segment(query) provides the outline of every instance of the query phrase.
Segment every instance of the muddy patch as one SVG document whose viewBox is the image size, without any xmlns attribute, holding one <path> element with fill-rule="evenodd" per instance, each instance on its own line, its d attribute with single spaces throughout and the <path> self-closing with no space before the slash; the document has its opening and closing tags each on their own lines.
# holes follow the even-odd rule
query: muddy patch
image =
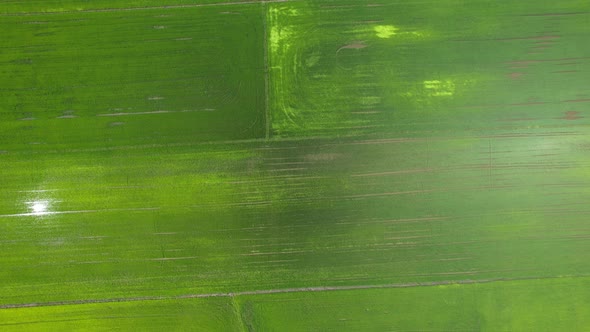
<svg viewBox="0 0 590 332">
<path fill-rule="evenodd" d="M 584 117 L 580 116 L 580 112 L 576 111 L 568 111 L 563 114 L 565 115 L 561 117 L 558 119 L 569 120 L 577 120 L 582 118 Z"/>
</svg>

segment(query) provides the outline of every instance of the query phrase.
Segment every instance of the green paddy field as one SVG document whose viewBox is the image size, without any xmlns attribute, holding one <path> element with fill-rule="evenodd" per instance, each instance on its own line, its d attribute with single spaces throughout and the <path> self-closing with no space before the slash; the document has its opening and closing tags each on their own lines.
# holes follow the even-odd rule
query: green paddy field
<svg viewBox="0 0 590 332">
<path fill-rule="evenodd" d="M 0 331 L 174 330 L 193 331 L 590 331 L 590 4 L 580 0 L 551 1 L 291 0 L 249 1 L 195 0 L 93 1 L 0 1 Z"/>
</svg>

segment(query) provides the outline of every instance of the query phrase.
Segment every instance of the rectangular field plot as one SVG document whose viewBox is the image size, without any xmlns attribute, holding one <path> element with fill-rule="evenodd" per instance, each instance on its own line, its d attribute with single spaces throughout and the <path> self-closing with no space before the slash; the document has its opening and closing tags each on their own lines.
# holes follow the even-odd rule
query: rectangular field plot
<svg viewBox="0 0 590 332">
<path fill-rule="evenodd" d="M 274 137 L 331 136 L 350 136 L 443 135 L 464 130 L 490 131 L 500 127 L 512 127 L 517 129 L 566 125 L 587 126 L 588 120 L 579 115 L 589 110 L 586 79 L 590 64 L 587 34 L 588 6 L 578 1 L 560 1 L 539 5 L 533 2 L 492 3 L 488 1 L 440 1 L 432 5 L 419 1 L 373 1 L 338 0 L 278 3 L 269 4 L 268 18 L 272 131 Z"/>
<path fill-rule="evenodd" d="M 396 283 L 461 282 L 467 280 L 540 277 L 589 273 L 586 254 L 590 247 L 587 237 L 588 172 L 585 152 L 568 152 L 571 144 L 583 144 L 583 136 L 538 136 L 539 130 L 516 137 L 476 137 L 382 140 L 309 140 L 202 144 L 187 146 L 26 155 L 14 153 L 1 155 L 3 186 L 0 190 L 0 241 L 4 249 L 0 254 L 0 304 L 5 304 L 151 296 L 222 293 L 310 287 L 376 285 Z M 535 155 L 553 153 L 540 160 Z"/>
<path fill-rule="evenodd" d="M 241 326 L 235 306 L 230 298 L 220 298 L 194 299 L 147 301 L 137 301 L 121 303 L 93 303 L 76 305 L 35 307 L 0 310 L 0 330 L 5 331 L 104 331 L 123 330 L 160 331 L 169 329 L 187 331 L 239 331 Z"/>
<path fill-rule="evenodd" d="M 16 0 L 14 1 L 6 1 L 0 4 L 0 15 L 27 15 L 31 13 L 45 13 L 49 14 L 73 11 L 94 11 L 127 10 L 141 10 L 146 8 L 163 7 L 186 7 L 218 6 L 223 7 L 243 3 L 256 5 L 263 0 L 201 0 L 197 1 L 191 0 L 139 0 L 127 1 L 105 0 L 95 0 L 91 1 L 83 0 Z"/>
<path fill-rule="evenodd" d="M 294 293 L 237 297 L 241 307 L 241 315 L 245 325 L 254 331 L 464 331 L 582 331 L 589 325 L 590 301 L 585 291 L 590 285 L 588 278 L 556 278 L 552 279 L 508 281 L 499 281 L 489 283 L 402 287 L 398 288 Z"/>
<path fill-rule="evenodd" d="M 163 144 L 264 137 L 264 60 L 262 8 L 257 5 L 232 6 L 232 12 L 216 7 L 80 13 L 4 17 L 0 24 L 4 41 L 0 58 L 5 77 L 0 84 L 0 143 L 5 151 L 21 150 L 36 151 L 49 149 L 102 148 L 123 145 L 158 143 Z"/>
</svg>

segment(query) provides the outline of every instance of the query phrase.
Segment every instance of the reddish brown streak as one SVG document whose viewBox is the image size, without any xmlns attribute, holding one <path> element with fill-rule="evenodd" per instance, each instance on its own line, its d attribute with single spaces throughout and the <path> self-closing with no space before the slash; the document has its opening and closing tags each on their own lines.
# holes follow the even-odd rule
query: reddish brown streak
<svg viewBox="0 0 590 332">
<path fill-rule="evenodd" d="M 511 72 L 513 73 L 508 74 L 509 77 L 514 80 L 521 78 L 524 74 L 520 72 Z"/>
<path fill-rule="evenodd" d="M 575 103 L 590 102 L 590 98 L 588 99 L 583 99 L 569 100 L 565 100 L 561 102 L 571 103 Z"/>
<path fill-rule="evenodd" d="M 584 117 L 579 116 L 579 112 L 577 111 L 567 111 L 563 117 L 562 117 L 558 119 L 571 120 L 575 120 L 583 118 Z"/>
</svg>

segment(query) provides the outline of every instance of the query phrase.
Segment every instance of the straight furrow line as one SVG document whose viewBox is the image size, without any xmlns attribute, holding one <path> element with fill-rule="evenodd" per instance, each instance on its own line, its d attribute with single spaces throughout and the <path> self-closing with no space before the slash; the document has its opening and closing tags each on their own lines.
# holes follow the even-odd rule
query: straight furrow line
<svg viewBox="0 0 590 332">
<path fill-rule="evenodd" d="M 41 212 L 20 213 L 16 214 L 6 214 L 0 215 L 0 218 L 11 217 L 23 217 L 30 216 L 39 217 L 51 215 L 64 214 L 74 214 L 87 213 L 108 212 L 131 211 L 149 211 L 160 210 L 160 207 L 140 207 L 136 208 L 118 208 L 104 209 L 82 210 L 55 211 Z"/>
<path fill-rule="evenodd" d="M 132 302 L 145 301 L 172 300 L 203 298 L 226 297 L 232 298 L 238 296 L 293 293 L 301 293 L 373 289 L 413 288 L 416 287 L 427 287 L 458 284 L 464 285 L 475 284 L 482 284 L 498 282 L 541 280 L 567 278 L 584 278 L 590 275 L 568 275 L 566 276 L 534 276 L 524 277 L 502 278 L 474 279 L 421 282 L 397 283 L 390 284 L 372 285 L 334 286 L 324 286 L 261 290 L 219 293 L 190 294 L 174 296 L 151 296 L 120 298 L 72 300 L 66 301 L 41 302 L 14 304 L 6 304 L 0 305 L 0 309 L 10 309 L 40 307 L 91 304 L 102 303 Z"/>
<path fill-rule="evenodd" d="M 222 7 L 240 5 L 265 4 L 268 3 L 284 3 L 294 1 L 292 0 L 260 0 L 258 1 L 240 1 L 219 3 L 199 4 L 172 5 L 164 6 L 137 7 L 119 8 L 89 9 L 60 11 L 42 12 L 30 12 L 8 13 L 2 13 L 0 16 L 26 16 L 45 15 L 60 14 L 85 13 L 119 12 L 149 10 L 175 9 L 188 8 L 211 7 Z"/>
<path fill-rule="evenodd" d="M 328 147 L 358 145 L 400 144 L 431 142 L 448 142 L 460 139 L 471 139 L 473 140 L 495 138 L 502 139 L 513 139 L 543 137 L 554 137 L 562 139 L 566 136 L 574 137 L 583 135 L 577 132 L 555 132 L 557 133 L 533 134 L 516 134 L 476 136 L 456 137 L 445 137 L 413 138 L 407 137 L 367 140 L 332 143 L 326 143 L 319 146 L 322 147 Z M 110 147 L 90 148 L 83 148 L 59 150 L 55 149 L 42 151 L 28 151 L 24 152 L 16 151 L 5 152 L 8 154 L 22 154 L 26 155 L 43 154 L 85 153 L 90 152 L 129 150 L 154 149 L 160 148 L 204 146 L 210 146 L 230 144 L 238 145 L 243 144 L 255 144 L 267 141 L 265 138 L 257 138 L 253 139 L 245 139 L 182 143 L 150 144 L 127 145 Z M 290 137 L 286 138 L 276 137 L 271 140 L 275 143 L 304 142 L 311 142 L 315 140 L 327 140 L 334 139 L 326 136 L 315 136 L 311 137 Z M 254 151 L 289 150 L 297 150 L 298 147 L 267 147 L 263 148 L 255 148 Z"/>
<path fill-rule="evenodd" d="M 264 100 L 265 122 L 265 140 L 270 140 L 271 122 L 270 108 L 269 101 L 270 103 L 269 88 L 270 90 L 269 84 L 270 66 L 268 53 L 269 55 L 268 46 L 269 48 L 268 39 L 268 34 L 267 11 L 267 7 L 265 2 L 262 3 L 263 16 L 265 16 L 263 20 L 263 50 L 264 54 L 263 58 L 264 84 Z"/>
</svg>

